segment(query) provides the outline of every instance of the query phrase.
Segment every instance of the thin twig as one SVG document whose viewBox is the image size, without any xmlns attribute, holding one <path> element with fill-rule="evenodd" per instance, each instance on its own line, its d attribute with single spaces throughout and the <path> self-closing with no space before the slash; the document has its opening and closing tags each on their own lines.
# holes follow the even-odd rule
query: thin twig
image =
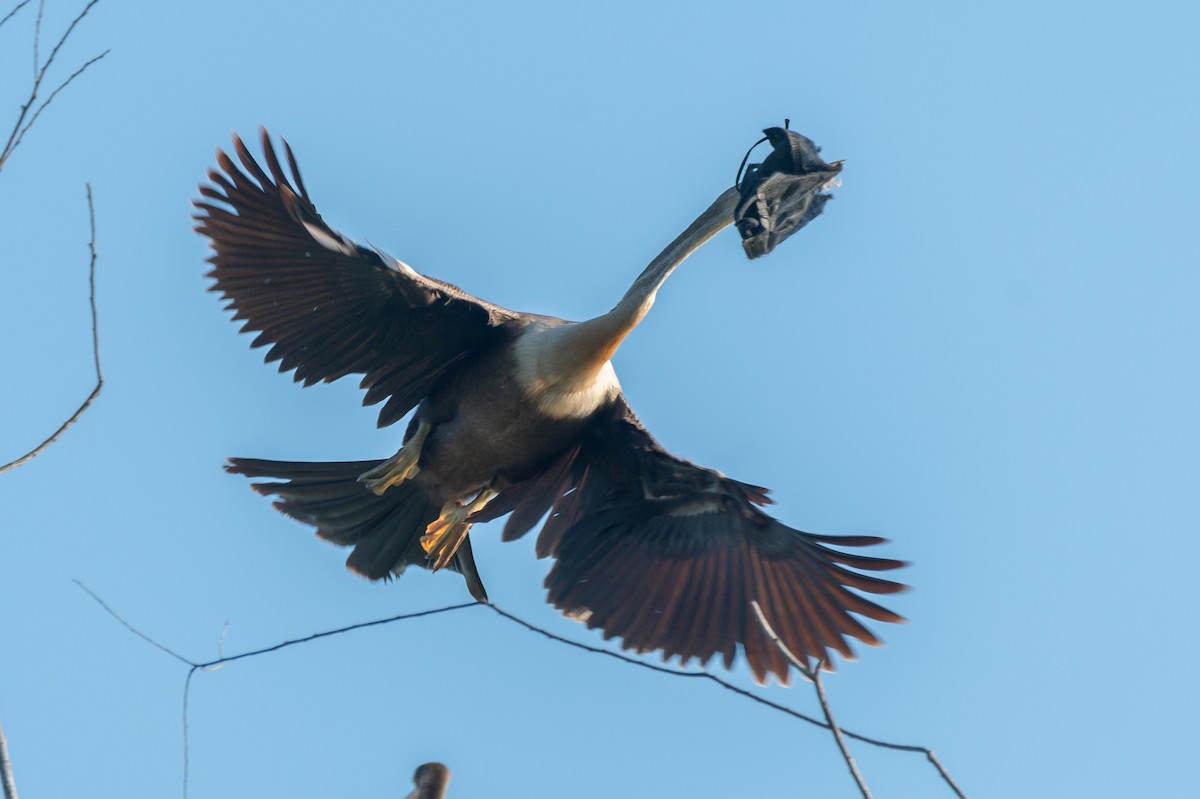
<svg viewBox="0 0 1200 799">
<path fill-rule="evenodd" d="M 40 42 L 41 27 L 44 11 L 45 0 L 39 0 L 35 24 L 35 30 L 33 40 L 33 77 L 35 82 L 39 80 L 40 62 L 39 50 Z"/>
<path fill-rule="evenodd" d="M 196 668 L 206 669 L 243 659 L 273 652 L 289 647 L 340 634 L 370 627 L 384 625 L 395 622 L 435 615 L 476 606 L 478 602 L 470 602 L 440 608 L 404 614 L 372 621 L 359 623 L 332 630 L 320 632 L 298 639 L 288 640 L 272 646 L 225 657 L 207 662 L 191 664 Z"/>
<path fill-rule="evenodd" d="M 604 655 L 646 669 L 675 676 L 698 678 L 713 682 L 731 692 L 802 721 L 824 729 L 830 729 L 827 723 L 786 706 L 768 700 L 752 692 L 731 683 L 707 671 L 686 671 L 657 665 L 610 650 L 597 647 L 571 640 L 545 630 L 501 609 L 493 604 L 487 604 L 487 608 L 507 619 L 557 642 L 592 653 Z M 915 752 L 931 755 L 932 751 L 924 746 L 893 743 L 848 730 L 842 729 L 844 735 L 874 746 L 898 751 Z M 960 793 L 963 799 L 967 798 Z"/>
<path fill-rule="evenodd" d="M 870 791 L 845 741 L 840 728 L 833 717 L 824 688 L 819 665 L 811 672 L 812 680 L 816 689 L 821 706 L 827 721 L 849 769 L 865 799 L 872 799 Z"/>
<path fill-rule="evenodd" d="M 111 616 L 132 633 L 143 640 L 179 661 L 194 668 L 197 664 L 167 647 L 135 627 L 128 622 L 99 596 L 83 583 L 77 579 L 72 581 L 85 592 Z"/>
<path fill-rule="evenodd" d="M 101 367 L 98 334 L 98 324 L 95 297 L 95 268 L 97 257 L 95 241 L 95 219 L 92 190 L 89 182 L 87 186 L 87 198 L 90 226 L 90 237 L 88 246 L 90 251 L 89 274 L 89 300 L 92 322 L 92 334 L 94 362 L 96 377 L 96 385 L 81 406 L 48 438 L 28 453 L 10 462 L 0 466 L 0 473 L 14 469 L 33 459 L 60 438 L 62 434 L 78 420 L 100 394 L 104 382 Z"/>
<path fill-rule="evenodd" d="M 686 671 L 651 663 L 610 650 L 585 644 L 571 640 L 545 630 L 501 609 L 492 603 L 485 606 L 501 616 L 531 631 L 542 635 L 554 641 L 591 653 L 603 655 L 623 662 L 653 671 L 676 676 L 694 678 L 713 682 L 734 693 L 818 727 L 827 728 L 826 724 L 817 719 L 785 706 L 778 704 L 731 683 L 707 671 Z M 925 751 L 918 747 L 913 747 L 914 751 Z M 877 745 L 889 746 L 881 741 Z"/>
<path fill-rule="evenodd" d="M 33 40 L 33 84 L 27 101 L 21 108 L 9 138 L 0 154 L 0 170 L 40 115 L 53 100 L 57 94 L 95 62 L 106 55 L 108 51 L 86 63 L 57 87 L 37 109 L 26 124 L 22 123 L 37 98 L 38 90 L 55 56 L 75 27 L 98 0 L 92 0 L 72 22 L 58 42 L 44 66 L 40 66 L 40 39 L 45 0 L 39 0 Z M 86 185 L 90 233 L 88 245 L 89 251 L 89 301 L 91 310 L 93 347 L 97 384 L 80 408 L 49 438 L 29 453 L 16 460 L 0 466 L 0 474 L 30 461 L 52 444 L 71 426 L 78 420 L 100 393 L 103 383 L 99 353 L 97 314 L 95 300 L 95 267 L 97 256 L 95 241 L 95 217 L 92 191 L 90 183 Z M 0 726 L 0 785 L 5 799 L 18 799 L 6 737 Z M 0 21 L 1 27 L 32 0 L 20 0 Z M 146 638 L 150 643 L 159 646 L 156 642 Z M 94 598 L 106 607 L 99 597 Z"/>
<path fill-rule="evenodd" d="M 223 667 L 224 663 L 222 661 L 225 656 L 224 647 L 229 628 L 229 624 L 227 621 L 223 626 L 218 642 L 217 648 L 218 664 L 203 670 L 211 672 L 216 671 Z"/>
<path fill-rule="evenodd" d="M 32 0 L 22 0 L 17 5 L 2 18 L 0 18 L 0 26 L 2 26 L 6 23 L 25 6 Z"/>
<path fill-rule="evenodd" d="M 74 581 L 121 624 L 139 637 L 190 667 L 185 683 L 184 712 L 185 771 L 187 760 L 187 698 L 192 676 L 199 670 L 208 670 L 223 664 L 350 631 L 480 606 L 488 609 L 508 620 L 556 642 L 591 653 L 602 655 L 649 670 L 675 676 L 699 679 L 712 682 L 731 692 L 779 712 L 821 728 L 832 729 L 828 723 L 762 697 L 706 671 L 686 671 L 651 663 L 610 650 L 574 641 L 544 629 L 489 603 L 471 602 L 411 613 L 360 623 L 313 634 L 304 638 L 289 640 L 276 645 L 204 662 L 194 662 L 175 653 L 129 623 L 82 583 Z M 893 743 L 839 728 L 842 735 L 880 748 L 925 754 L 960 799 L 967 799 L 929 748 L 923 746 Z"/>
<path fill-rule="evenodd" d="M 64 45 L 77 25 L 85 18 L 90 11 L 100 0 L 90 0 L 79 14 L 73 19 L 56 44 L 47 60 L 41 69 L 41 74 L 44 74 L 52 64 L 59 51 Z"/>
<path fill-rule="evenodd" d="M 57 95 L 92 65 L 110 53 L 111 48 L 88 60 L 53 90 L 46 100 L 41 103 L 25 125 L 20 129 L 4 157 L 6 159 L 22 142 L 26 134 L 33 126 L 44 110 L 50 105 Z M 3 168 L 3 160 L 0 160 L 0 168 Z"/>
<path fill-rule="evenodd" d="M 34 44 L 35 56 L 34 76 L 29 95 L 26 101 L 21 107 L 8 138 L 0 152 L 0 171 L 38 117 L 55 96 L 92 64 L 104 57 L 108 51 L 91 59 L 56 88 L 48 99 L 35 109 L 32 118 L 26 119 L 37 100 L 43 82 L 57 55 L 77 26 L 100 0 L 89 0 L 86 6 L 71 22 L 52 50 L 46 61 L 38 67 L 37 63 L 41 22 L 41 3 L 35 28 Z M 17 6 L 4 20 L 5 21 L 21 7 Z"/>
<path fill-rule="evenodd" d="M 832 732 L 845 761 L 864 799 L 873 799 L 870 791 L 843 737 L 842 732 L 832 715 L 819 673 L 823 662 L 819 661 L 814 669 L 807 661 L 801 661 L 778 636 L 766 619 L 757 600 L 752 600 L 751 605 L 756 615 L 759 624 L 763 631 L 785 657 L 814 683 L 823 712 L 829 728 Z"/>
<path fill-rule="evenodd" d="M 182 793 L 183 799 L 187 799 L 188 793 L 190 763 L 189 720 L 188 716 L 190 687 L 193 675 L 196 673 L 197 669 L 194 665 L 188 672 L 184 685 L 183 692 L 182 713 L 183 735 L 183 778 Z"/>
<path fill-rule="evenodd" d="M 12 768 L 8 750 L 7 741 L 1 726 L 0 729 L 0 786 L 2 786 L 5 799 L 18 799 L 18 795 L 12 772 Z"/>
<path fill-rule="evenodd" d="M 949 774 L 932 749 L 924 749 L 927 758 L 933 765 L 947 784 L 960 799 L 968 799 L 965 793 Z"/>
</svg>

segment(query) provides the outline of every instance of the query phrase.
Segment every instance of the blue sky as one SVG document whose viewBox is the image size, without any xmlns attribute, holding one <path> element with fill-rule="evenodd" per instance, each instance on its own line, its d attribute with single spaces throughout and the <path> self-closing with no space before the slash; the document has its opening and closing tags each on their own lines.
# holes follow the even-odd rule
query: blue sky
<svg viewBox="0 0 1200 799">
<path fill-rule="evenodd" d="M 118 627 L 70 582 L 79 578 L 140 627 L 194 660 L 213 657 L 225 623 L 227 654 L 346 624 L 467 600 L 458 577 L 414 572 L 387 586 L 350 576 L 343 557 L 219 468 L 228 455 L 324 461 L 388 456 L 403 429 L 376 430 L 353 379 L 303 390 L 262 362 L 206 289 L 206 244 L 191 231 L 189 203 L 217 147 L 264 124 L 290 140 L 327 222 L 504 306 L 580 319 L 608 310 L 650 258 L 730 183 L 745 148 L 784 116 L 847 167 L 827 213 L 765 260 L 747 263 L 729 230 L 677 271 L 615 361 L 628 397 L 646 424 L 672 452 L 774 490 L 779 516 L 796 527 L 830 534 L 884 534 L 914 590 L 891 603 L 912 620 L 826 681 L 841 723 L 866 734 L 933 747 L 971 796 L 1182 796 L 1192 784 L 1197 699 L 1193 569 L 1197 557 L 1197 301 L 1197 12 L 1187 3 L 831 4 L 760 2 L 742 12 L 727 3 L 394 3 L 232 2 L 137 4 L 102 0 L 60 56 L 64 70 L 109 47 L 113 52 L 56 99 L 0 176 L 4 287 L 0 295 L 0 461 L 26 452 L 70 414 L 91 388 L 84 181 L 95 187 L 104 393 L 79 424 L 34 463 L 0 477 L 0 714 L 24 795 L 179 795 L 181 666 Z M 706 685 L 655 674 L 561 647 L 476 609 L 332 638 L 196 676 L 191 695 L 191 796 L 403 795 L 415 765 L 438 758 L 454 770 L 450 797 L 856 795 L 829 735 Z M 471 533 L 491 596 L 501 607 L 583 642 L 601 639 L 546 607 L 531 540 L 501 545 L 496 524 Z M 921 757 L 854 747 L 877 796 L 950 796 Z M 14 118 L 31 66 L 31 8 L 0 29 L 0 124 Z M 765 688 L 771 700 L 818 713 L 810 689 Z M 47 0 L 45 33 L 58 33 L 82 4 Z"/>
</svg>

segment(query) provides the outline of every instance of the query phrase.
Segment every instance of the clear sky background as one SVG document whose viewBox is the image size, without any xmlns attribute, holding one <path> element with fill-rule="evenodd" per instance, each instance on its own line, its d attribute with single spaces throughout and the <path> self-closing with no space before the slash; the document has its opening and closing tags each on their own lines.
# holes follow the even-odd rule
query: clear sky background
<svg viewBox="0 0 1200 799">
<path fill-rule="evenodd" d="M 265 365 L 206 289 L 206 243 L 191 231 L 190 203 L 217 147 L 264 124 L 293 143 L 315 203 L 332 225 L 498 304 L 579 319 L 607 311 L 648 261 L 733 180 L 739 159 L 763 128 L 788 118 L 847 168 L 827 213 L 765 260 L 749 263 L 728 230 L 679 270 L 615 361 L 629 399 L 646 424 L 672 452 L 774 490 L 780 517 L 803 530 L 888 536 L 914 590 L 890 603 L 912 620 L 827 680 L 839 721 L 856 731 L 934 748 L 970 796 L 1181 796 L 1195 789 L 1196 715 L 1198 364 L 1199 23 L 1192 3 L 892 3 L 710 2 L 504 3 L 100 2 L 60 55 L 60 77 L 106 47 L 113 52 L 57 98 L 0 176 L 0 462 L 30 450 L 71 413 L 91 388 L 84 181 L 95 187 L 104 393 L 78 425 L 36 461 L 0 477 L 0 710 L 22 795 L 160 797 L 180 794 L 182 666 L 115 625 L 71 580 L 80 578 L 139 627 L 194 660 L 214 657 L 226 621 L 228 654 L 351 623 L 469 600 L 458 576 L 415 572 L 392 584 L 369 584 L 344 570 L 344 556 L 220 469 L 228 455 L 309 460 L 380 458 L 395 452 L 403 426 L 377 431 L 353 379 L 303 390 Z M 452 767 L 451 799 L 857 795 L 829 735 L 706 684 L 655 674 L 545 641 L 478 608 L 337 637 L 197 675 L 191 690 L 191 796 L 403 796 L 416 765 L 437 758 Z M 471 533 L 491 597 L 502 607 L 582 642 L 602 640 L 543 604 L 545 571 L 529 539 L 502 545 L 492 524 Z M 920 756 L 853 747 L 879 797 L 951 796 Z M 32 5 L 0 30 L 0 126 L 7 132 L 31 76 Z M 48 0 L 43 30 L 51 42 L 83 3 Z M 762 693 L 807 713 L 820 712 L 807 684 Z M 730 679 L 753 686 L 740 664 Z"/>
</svg>

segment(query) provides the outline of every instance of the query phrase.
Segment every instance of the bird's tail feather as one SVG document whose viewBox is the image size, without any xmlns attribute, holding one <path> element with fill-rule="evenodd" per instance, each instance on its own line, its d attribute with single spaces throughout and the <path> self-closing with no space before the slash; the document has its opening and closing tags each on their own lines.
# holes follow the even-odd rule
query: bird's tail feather
<svg viewBox="0 0 1200 799">
<path fill-rule="evenodd" d="M 402 573 L 407 565 L 430 566 L 420 540 L 428 524 L 439 517 L 440 508 L 411 480 L 393 486 L 378 496 L 358 481 L 359 475 L 379 465 L 383 461 L 317 462 L 293 462 L 232 458 L 225 467 L 227 471 L 253 478 L 269 478 L 275 482 L 253 483 L 252 488 L 260 494 L 277 496 L 274 506 L 288 516 L 315 527 L 319 536 L 339 545 L 354 547 L 346 562 L 349 568 L 371 579 L 379 579 Z M 473 597 L 480 601 L 487 601 L 486 592 L 476 568 L 470 542 L 467 537 L 448 566 L 462 574 Z"/>
</svg>

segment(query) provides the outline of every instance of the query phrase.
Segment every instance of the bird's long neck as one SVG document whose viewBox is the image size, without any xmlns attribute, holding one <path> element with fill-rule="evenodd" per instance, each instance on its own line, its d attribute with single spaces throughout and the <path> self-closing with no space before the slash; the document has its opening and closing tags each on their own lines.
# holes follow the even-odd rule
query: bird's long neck
<svg viewBox="0 0 1200 799">
<path fill-rule="evenodd" d="M 554 329 L 553 343 L 543 353 L 542 367 L 560 379 L 563 386 L 586 385 L 596 377 L 608 362 L 624 339 L 644 318 L 654 303 L 657 292 L 670 274 L 691 254 L 731 222 L 740 195 L 734 187 L 724 192 L 682 233 L 655 258 L 635 281 L 617 305 L 609 312 L 587 321 Z"/>
</svg>

